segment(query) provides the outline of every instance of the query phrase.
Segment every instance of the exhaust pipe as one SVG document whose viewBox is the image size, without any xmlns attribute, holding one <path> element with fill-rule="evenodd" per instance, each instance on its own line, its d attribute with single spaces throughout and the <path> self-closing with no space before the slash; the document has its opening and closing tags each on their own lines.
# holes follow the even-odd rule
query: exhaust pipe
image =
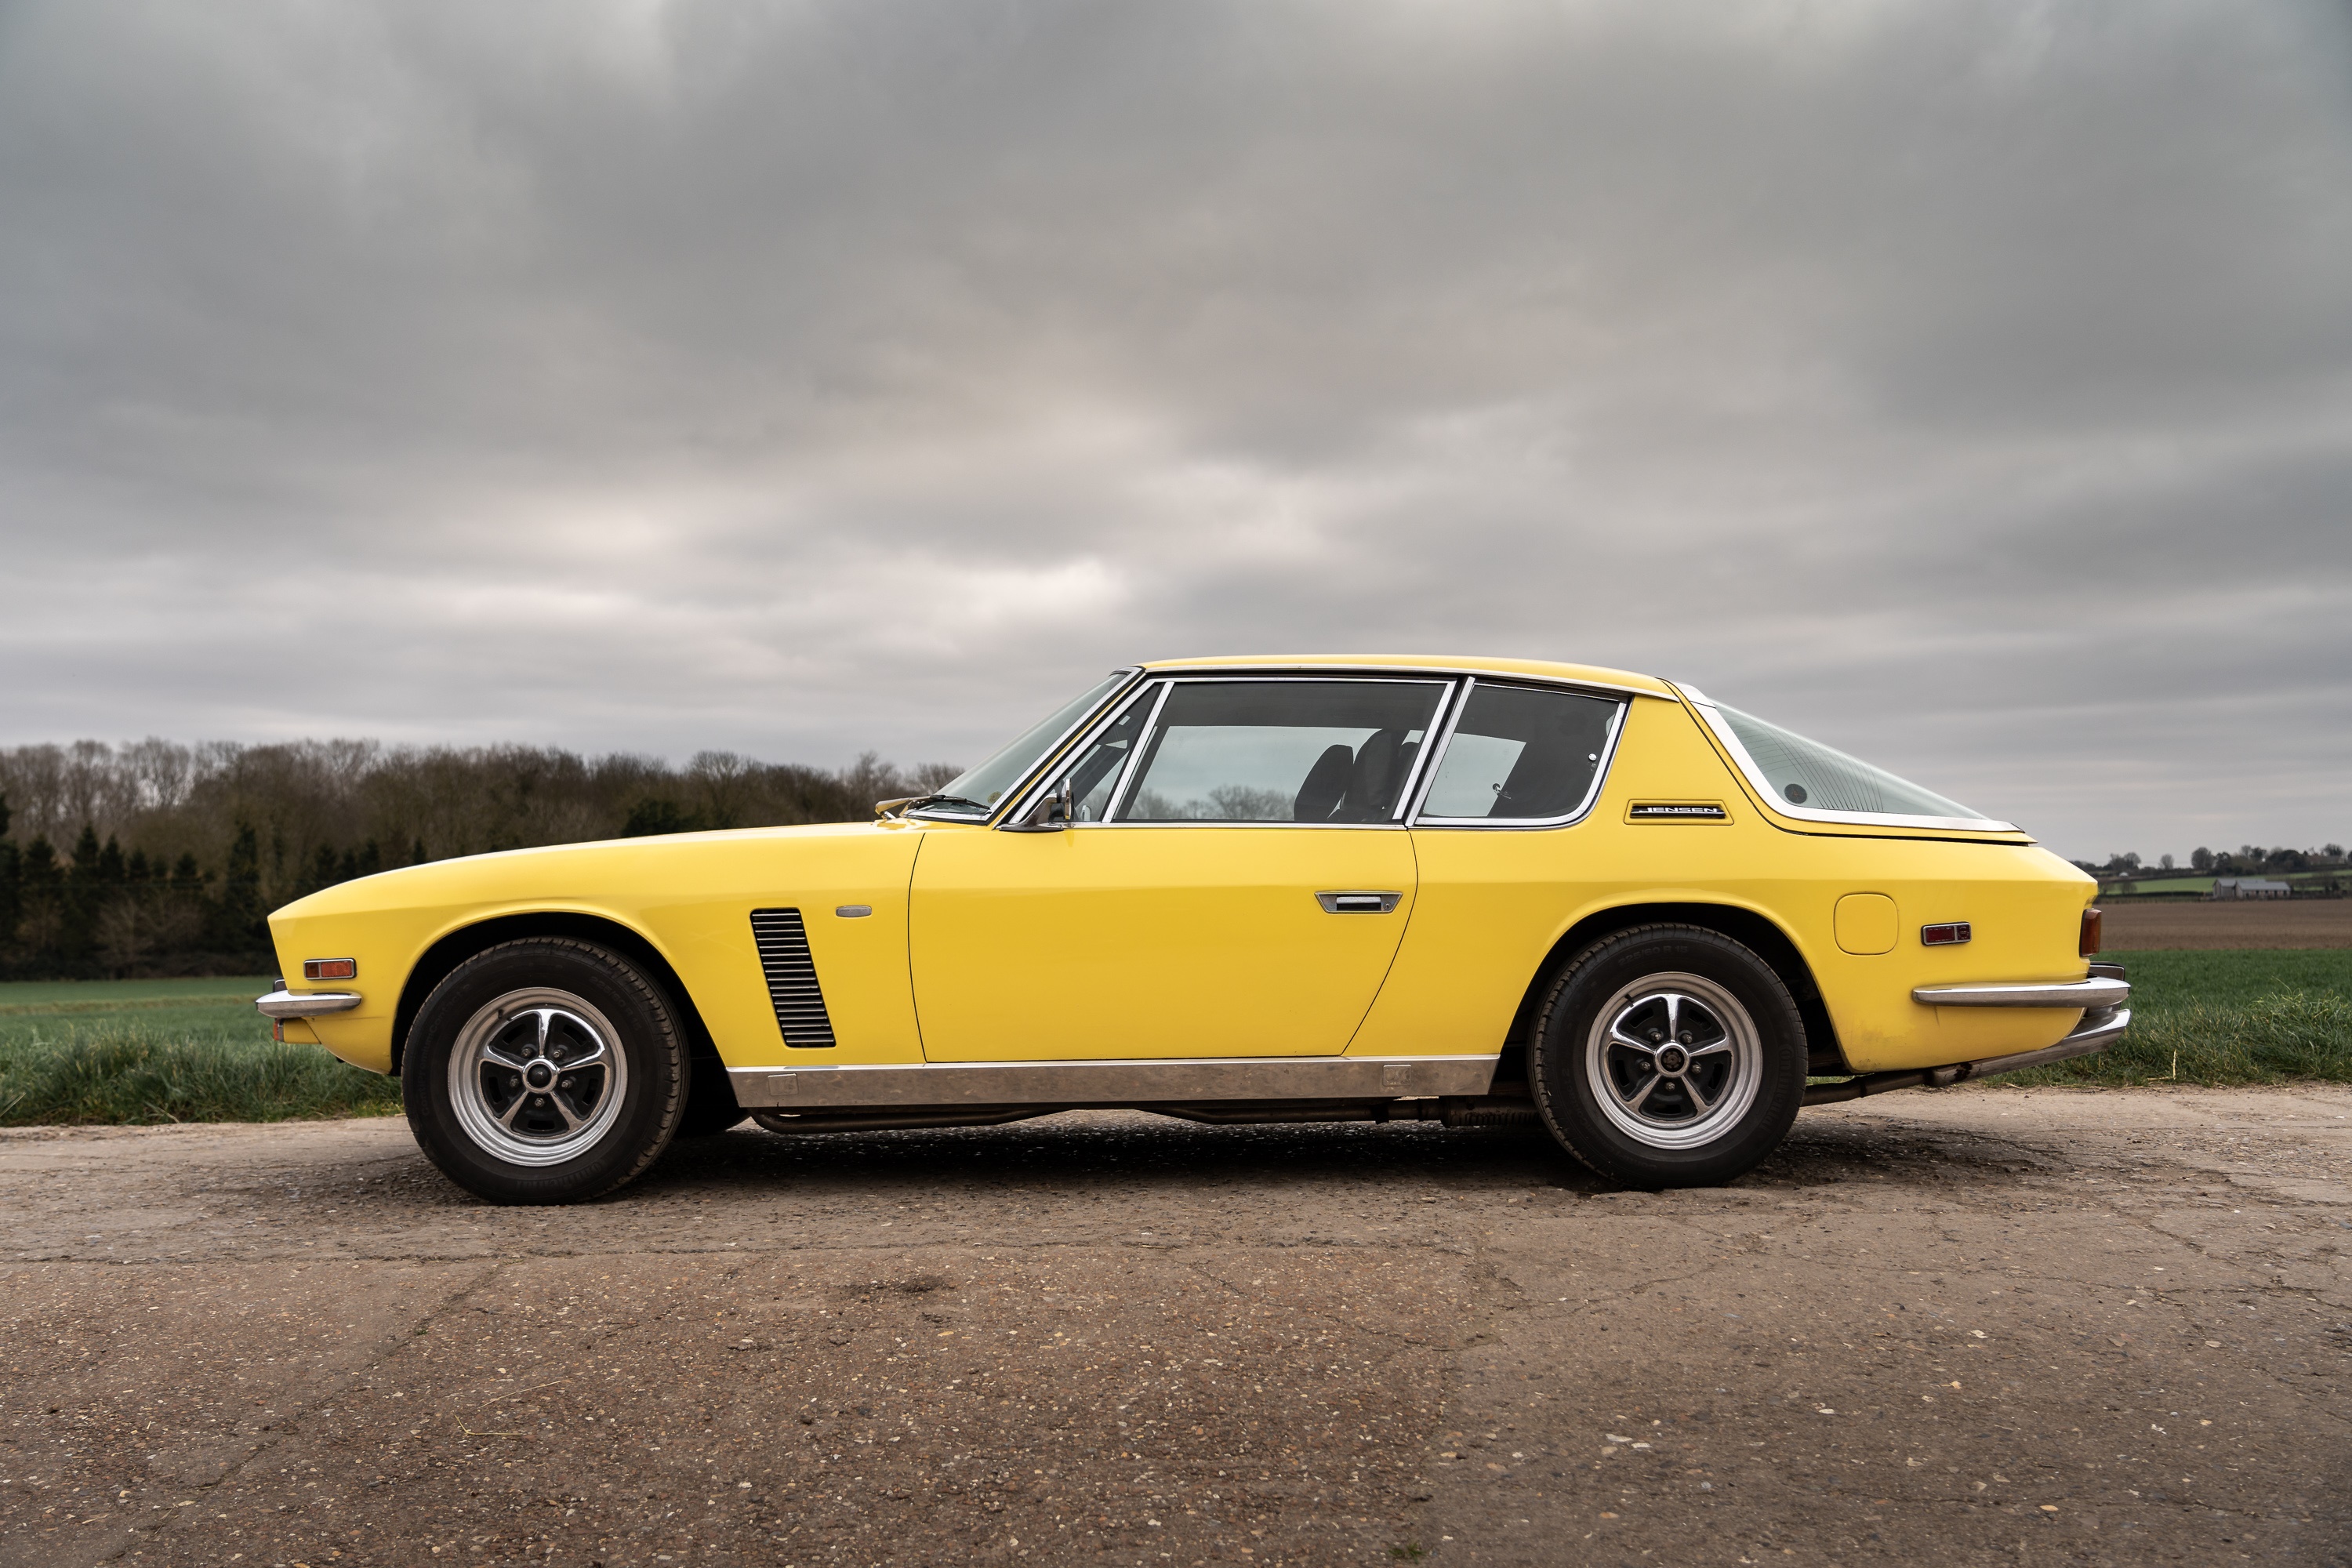
<svg viewBox="0 0 2352 1568">
<path fill-rule="evenodd" d="M 2044 1065 L 2103 1051 L 2127 1029 L 2131 1017 L 2129 1009 L 2117 1007 L 2086 1012 L 2074 1032 L 2056 1044 L 2040 1050 L 1926 1069 L 1901 1070 L 1863 1075 L 1837 1082 L 1808 1086 L 1802 1102 L 1806 1107 L 1841 1102 L 1895 1090 L 1923 1087 L 1948 1087 L 1957 1083 Z"/>
</svg>

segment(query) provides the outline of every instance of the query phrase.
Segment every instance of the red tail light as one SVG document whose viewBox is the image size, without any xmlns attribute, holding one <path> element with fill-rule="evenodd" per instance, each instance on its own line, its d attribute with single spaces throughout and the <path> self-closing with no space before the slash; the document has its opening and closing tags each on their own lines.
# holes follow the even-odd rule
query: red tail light
<svg viewBox="0 0 2352 1568">
<path fill-rule="evenodd" d="M 2080 955 L 2089 957 L 2101 952 L 2102 939 L 2103 910 L 2095 907 L 2086 907 L 2082 913 L 2078 951 Z"/>
</svg>

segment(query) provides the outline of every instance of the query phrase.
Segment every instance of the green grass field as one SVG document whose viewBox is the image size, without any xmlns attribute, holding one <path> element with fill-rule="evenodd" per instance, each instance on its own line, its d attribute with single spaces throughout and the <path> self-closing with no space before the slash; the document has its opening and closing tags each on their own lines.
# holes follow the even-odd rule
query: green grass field
<svg viewBox="0 0 2352 1568">
<path fill-rule="evenodd" d="M 2100 1055 L 2002 1077 L 1994 1082 L 2013 1085 L 2085 1083 L 2122 1086 L 2176 1082 L 2213 1085 L 2265 1083 L 2301 1079 L 2352 1081 L 2352 949 L 2115 952 L 2101 959 L 2124 964 L 2133 987 L 2133 1026 L 2123 1040 Z"/>
<path fill-rule="evenodd" d="M 397 1082 L 348 1067 L 316 1047 L 277 1044 L 250 1002 L 268 982 L 252 979 L 0 984 L 0 1125 L 256 1121 L 394 1113 L 401 1106 Z M 2352 1082 L 2352 950 L 2131 952 L 2104 955 L 2126 965 L 2134 986 L 2134 1026 L 2124 1042 L 2099 1056 L 1991 1080 L 2002 1084 L 2251 1084 L 2307 1079 Z"/>
<path fill-rule="evenodd" d="M 397 1112 L 400 1096 L 396 1082 L 347 1066 L 315 1046 L 278 1044 L 250 1003 L 270 984 L 263 978 L 0 984 L 0 1125 L 161 1123 L 177 1121 L 261 1121 Z"/>
</svg>

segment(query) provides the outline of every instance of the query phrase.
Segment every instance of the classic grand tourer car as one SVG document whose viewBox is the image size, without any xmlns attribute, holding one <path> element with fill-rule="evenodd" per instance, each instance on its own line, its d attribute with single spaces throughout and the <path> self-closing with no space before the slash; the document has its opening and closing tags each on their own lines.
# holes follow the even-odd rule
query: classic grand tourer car
<svg viewBox="0 0 2352 1568">
<path fill-rule="evenodd" d="M 456 1183 L 494 1202 L 562 1203 L 606 1194 L 640 1173 L 675 1139 L 758 1122 L 782 1134 L 1000 1123 L 1082 1108 L 1129 1108 L 1205 1122 L 1357 1120 L 1541 1125 L 1603 1179 L 1643 1188 L 1722 1183 L 1750 1169 L 1780 1142 L 1801 1106 L 1984 1076 L 2101 1050 L 2128 1026 L 2123 972 L 2098 963 L 2095 883 L 2015 828 L 1664 679 L 1520 659 L 1379 658 L 1202 658 L 1121 668 L 934 795 L 880 803 L 872 823 L 710 832 L 523 850 L 416 866 L 331 887 L 271 916 L 285 981 L 257 1004 L 283 1034 L 402 1081 L 406 1112 L 425 1153 Z"/>
</svg>

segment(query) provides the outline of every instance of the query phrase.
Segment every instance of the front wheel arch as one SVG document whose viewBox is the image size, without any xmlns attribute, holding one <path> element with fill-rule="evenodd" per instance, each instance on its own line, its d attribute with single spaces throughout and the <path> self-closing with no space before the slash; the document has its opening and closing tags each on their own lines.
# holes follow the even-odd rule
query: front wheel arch
<svg viewBox="0 0 2352 1568">
<path fill-rule="evenodd" d="M 724 1063 L 688 988 L 660 950 L 636 930 L 610 918 L 572 911 L 546 910 L 496 916 L 447 932 L 430 946 L 411 969 L 397 1004 L 392 1034 L 390 1075 L 400 1078 L 407 1042 L 420 1007 L 440 983 L 473 956 L 507 942 L 531 938 L 572 939 L 603 947 L 627 960 L 662 990 L 686 1037 L 695 1095 L 722 1094 L 731 1105 L 733 1093 Z"/>
</svg>

